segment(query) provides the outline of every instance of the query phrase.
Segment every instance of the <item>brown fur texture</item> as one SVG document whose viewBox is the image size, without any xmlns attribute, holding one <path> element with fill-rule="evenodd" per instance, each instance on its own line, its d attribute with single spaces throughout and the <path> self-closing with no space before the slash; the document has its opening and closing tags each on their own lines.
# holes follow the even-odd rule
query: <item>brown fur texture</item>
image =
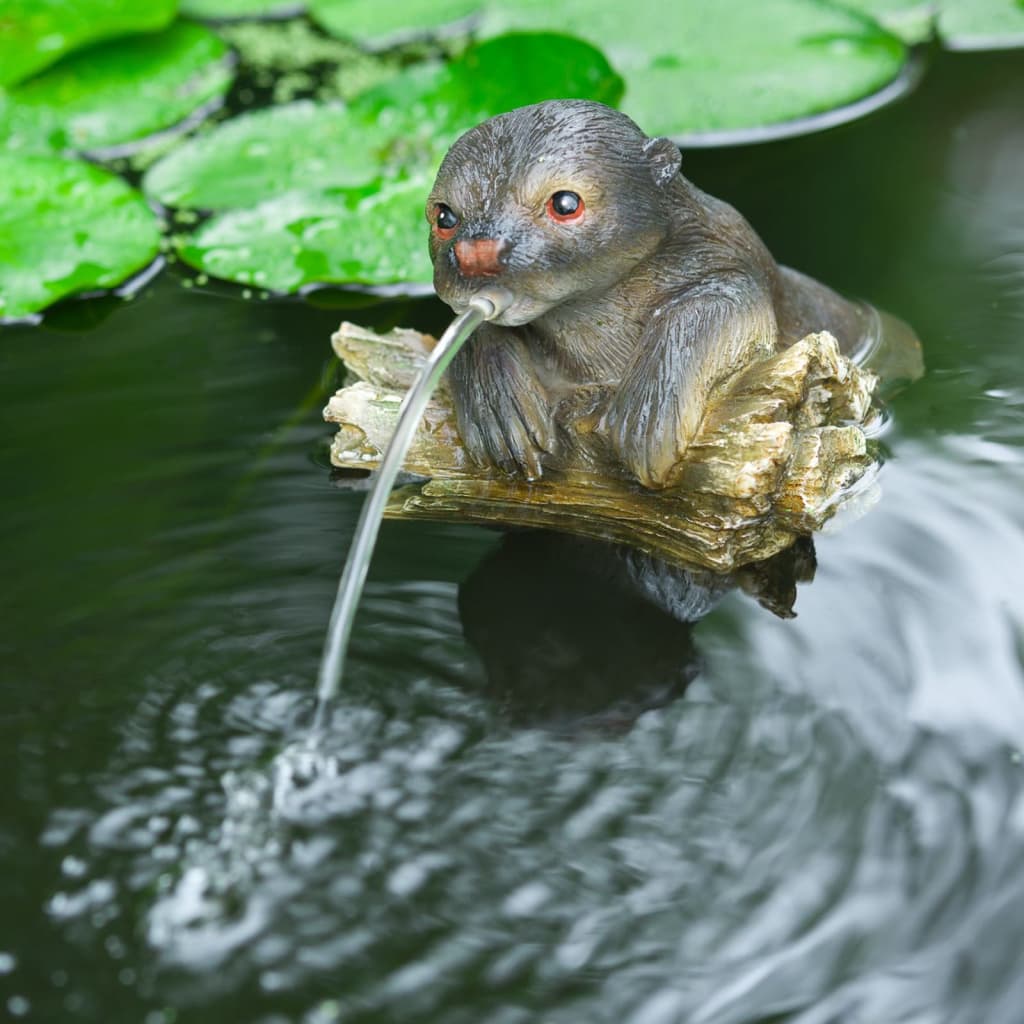
<svg viewBox="0 0 1024 1024">
<path fill-rule="evenodd" d="M 497 282 L 511 291 L 515 301 L 495 322 L 484 324 L 457 355 L 448 374 L 463 441 L 476 459 L 534 480 L 566 436 L 555 421 L 559 398 L 580 385 L 600 384 L 609 394 L 596 426 L 606 440 L 609 456 L 647 488 L 668 487 L 675 466 L 697 432 L 710 394 L 721 380 L 751 360 L 816 330 L 830 330 L 849 352 L 871 328 L 872 313 L 797 272 L 778 266 L 752 228 L 732 207 L 703 193 L 681 175 L 679 149 L 667 139 L 649 139 L 627 116 L 597 103 L 569 100 L 537 104 L 488 120 L 460 138 L 445 157 L 426 207 L 437 295 L 458 312 L 481 286 Z M 549 199 L 559 191 L 572 191 L 585 203 L 581 217 L 562 223 L 550 214 Z M 456 227 L 439 231 L 438 216 L 443 207 L 455 214 Z"/>
</svg>

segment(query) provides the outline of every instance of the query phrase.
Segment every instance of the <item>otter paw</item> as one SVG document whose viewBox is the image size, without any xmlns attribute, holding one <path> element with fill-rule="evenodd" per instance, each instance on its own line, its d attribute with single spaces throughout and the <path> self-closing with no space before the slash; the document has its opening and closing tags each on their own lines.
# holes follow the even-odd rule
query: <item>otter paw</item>
<svg viewBox="0 0 1024 1024">
<path fill-rule="evenodd" d="M 553 430 L 546 403 L 536 384 L 515 388 L 502 388 L 488 393 L 482 390 L 476 392 L 460 411 L 459 424 L 466 448 L 478 464 L 495 466 L 510 475 L 520 475 L 531 481 L 542 477 L 542 458 L 553 448 Z"/>
<path fill-rule="evenodd" d="M 680 431 L 676 422 L 665 422 L 665 418 L 652 415 L 650 408 L 643 403 L 613 403 L 601 419 L 599 427 L 625 468 L 646 488 L 661 489 L 669 485 L 671 473 L 678 463 L 685 445 L 680 444 Z"/>
</svg>

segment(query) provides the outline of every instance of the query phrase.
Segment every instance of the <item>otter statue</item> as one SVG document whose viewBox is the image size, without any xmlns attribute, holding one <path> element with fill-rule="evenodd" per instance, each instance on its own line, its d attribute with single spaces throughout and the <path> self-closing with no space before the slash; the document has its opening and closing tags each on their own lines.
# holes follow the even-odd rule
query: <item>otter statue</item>
<svg viewBox="0 0 1024 1024">
<path fill-rule="evenodd" d="M 483 324 L 455 358 L 447 374 L 463 441 L 475 460 L 535 480 L 566 434 L 555 420 L 561 397 L 584 384 L 603 385 L 606 395 L 595 425 L 612 461 L 647 488 L 670 487 L 674 469 L 698 430 L 709 396 L 717 384 L 740 367 L 814 331 L 829 330 L 848 354 L 879 330 L 879 314 L 867 305 L 851 302 L 801 273 L 777 264 L 750 225 L 735 209 L 699 190 L 680 173 L 681 153 L 668 138 L 649 138 L 626 115 L 596 102 L 562 99 L 524 107 L 485 121 L 456 140 L 442 163 L 426 206 L 436 293 L 458 313 L 484 285 L 500 285 L 512 293 L 512 303 L 496 321 Z"/>
</svg>

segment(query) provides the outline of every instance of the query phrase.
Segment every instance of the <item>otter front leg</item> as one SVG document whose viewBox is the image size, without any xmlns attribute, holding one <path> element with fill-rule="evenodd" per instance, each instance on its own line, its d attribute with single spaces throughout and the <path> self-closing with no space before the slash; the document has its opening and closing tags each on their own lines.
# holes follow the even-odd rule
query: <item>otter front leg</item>
<svg viewBox="0 0 1024 1024">
<path fill-rule="evenodd" d="M 641 338 L 632 364 L 628 367 L 601 424 L 614 450 L 640 483 L 651 489 L 670 485 L 673 470 L 698 431 L 709 396 L 716 384 L 757 356 L 774 350 L 777 331 L 773 307 L 767 294 L 748 278 L 725 279 L 670 297 L 656 308 Z"/>
<path fill-rule="evenodd" d="M 508 330 L 484 324 L 456 356 L 448 370 L 448 382 L 453 395 L 459 430 L 466 447 L 477 463 L 496 465 L 509 474 L 520 474 L 533 481 L 542 475 L 542 455 L 553 448 L 554 434 L 548 393 L 539 379 L 525 344 Z"/>
</svg>

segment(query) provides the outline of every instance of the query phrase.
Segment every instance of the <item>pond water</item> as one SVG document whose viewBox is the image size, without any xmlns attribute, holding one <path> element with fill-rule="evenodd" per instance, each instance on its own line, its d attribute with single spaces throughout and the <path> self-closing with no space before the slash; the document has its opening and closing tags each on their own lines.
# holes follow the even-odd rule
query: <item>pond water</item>
<svg viewBox="0 0 1024 1024">
<path fill-rule="evenodd" d="M 720 1024 L 761 1021 L 1019 1024 L 1024 1016 L 1024 226 L 1024 58 L 1007 55 L 940 57 L 913 98 L 856 126 L 766 147 L 685 154 L 684 170 L 703 187 L 738 204 L 781 259 L 908 318 L 925 341 L 928 376 L 892 401 L 879 501 L 860 518 L 816 539 L 817 578 L 800 586 L 795 619 L 783 621 L 735 591 L 692 627 L 630 593 L 585 552 L 549 539 L 443 525 L 386 524 L 356 629 L 346 682 L 321 751 L 303 746 L 329 605 L 364 492 L 331 479 L 319 409 L 338 380 L 326 340 L 340 318 L 436 330 L 446 319 L 438 302 L 350 300 L 345 310 L 199 289 L 166 272 L 129 303 L 68 304 L 38 328 L 4 328 L 0 341 L 2 616 L 0 1005 L 11 1018 L 71 1022 L 414 1022 Z"/>
</svg>

